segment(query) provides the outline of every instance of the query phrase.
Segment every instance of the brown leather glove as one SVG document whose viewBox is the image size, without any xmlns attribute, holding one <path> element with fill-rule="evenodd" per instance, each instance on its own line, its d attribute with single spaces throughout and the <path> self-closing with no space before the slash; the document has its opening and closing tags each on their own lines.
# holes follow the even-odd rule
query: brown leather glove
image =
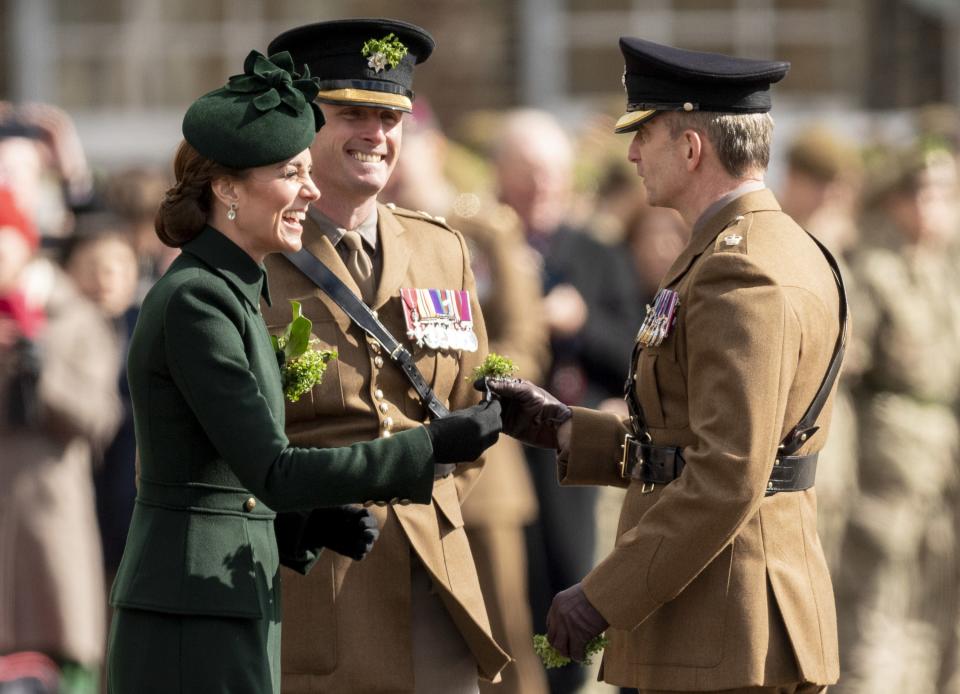
<svg viewBox="0 0 960 694">
<path fill-rule="evenodd" d="M 557 433 L 559 426 L 572 417 L 571 409 L 545 390 L 524 379 L 488 378 L 474 384 L 477 389 L 487 391 L 500 401 L 502 408 L 503 432 L 529 445 L 545 448 L 558 449 Z"/>
<path fill-rule="evenodd" d="M 580 584 L 577 583 L 555 596 L 547 616 L 547 637 L 550 643 L 559 653 L 581 663 L 585 657 L 586 644 L 592 639 L 605 631 L 609 625 L 603 616 L 589 602 Z"/>
</svg>

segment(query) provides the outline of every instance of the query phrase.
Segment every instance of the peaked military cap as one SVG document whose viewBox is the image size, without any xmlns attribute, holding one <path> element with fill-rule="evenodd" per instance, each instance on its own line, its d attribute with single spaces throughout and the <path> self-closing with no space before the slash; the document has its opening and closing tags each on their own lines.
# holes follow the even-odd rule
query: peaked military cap
<svg viewBox="0 0 960 694">
<path fill-rule="evenodd" d="M 308 68 L 302 76 L 295 72 L 293 61 L 289 53 L 279 53 L 266 57 L 252 50 L 244 62 L 244 74 L 231 76 L 226 85 L 199 98 L 188 109 L 181 124 L 185 140 L 205 157 L 227 167 L 241 169 L 267 165 L 289 159 L 310 146 L 323 121 L 323 116 L 313 101 L 318 90 L 317 82 L 310 77 Z"/>
<path fill-rule="evenodd" d="M 660 111 L 705 111 L 725 113 L 757 113 L 770 111 L 771 105 L 769 86 L 783 78 L 791 65 L 787 62 L 738 58 L 715 53 L 685 50 L 637 38 L 620 37 L 620 46 L 625 62 L 623 81 L 627 94 L 627 111 L 617 122 L 614 132 L 621 133 L 637 130 L 641 124 Z"/>
<path fill-rule="evenodd" d="M 289 51 L 297 61 L 306 63 L 321 83 L 317 101 L 335 104 L 352 104 L 411 112 L 414 95 L 412 87 L 414 66 L 427 60 L 436 45 L 433 39 L 424 29 L 412 24 L 392 19 L 349 19 L 316 23 L 291 29 L 276 37 L 269 45 L 269 51 Z"/>
</svg>

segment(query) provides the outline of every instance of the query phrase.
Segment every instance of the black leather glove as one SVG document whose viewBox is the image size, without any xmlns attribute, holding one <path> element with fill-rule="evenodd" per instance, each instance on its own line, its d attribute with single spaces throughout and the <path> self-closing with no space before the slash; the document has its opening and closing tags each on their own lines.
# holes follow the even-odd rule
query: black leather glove
<svg viewBox="0 0 960 694">
<path fill-rule="evenodd" d="M 501 406 L 497 401 L 481 403 L 472 407 L 451 412 L 448 416 L 431 421 L 425 425 L 433 443 L 435 463 L 439 466 L 454 463 L 472 462 L 497 441 L 502 426 L 501 419 Z"/>
<path fill-rule="evenodd" d="M 358 561 L 370 552 L 380 533 L 378 521 L 367 509 L 353 506 L 338 506 L 340 507 L 320 508 L 311 511 L 306 536 L 316 545 L 321 545 L 342 555 Z"/>
<path fill-rule="evenodd" d="M 605 619 L 589 602 L 580 584 L 579 582 L 555 596 L 547 616 L 547 637 L 551 645 L 563 655 L 579 662 L 584 661 L 586 644 L 592 639 L 605 631 L 609 625 Z"/>
<path fill-rule="evenodd" d="M 503 405 L 503 432 L 529 445 L 545 448 L 558 448 L 557 433 L 559 426 L 572 417 L 572 410 L 547 391 L 524 379 L 489 378 L 475 382 L 475 388 L 491 392 Z"/>
</svg>

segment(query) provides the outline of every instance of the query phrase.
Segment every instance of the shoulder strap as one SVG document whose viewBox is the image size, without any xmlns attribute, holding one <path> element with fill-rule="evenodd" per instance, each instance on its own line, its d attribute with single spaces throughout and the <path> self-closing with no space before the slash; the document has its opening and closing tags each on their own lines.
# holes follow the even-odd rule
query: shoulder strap
<svg viewBox="0 0 960 694">
<path fill-rule="evenodd" d="M 780 454 L 789 456 L 797 452 L 809 438 L 819 429 L 816 422 L 827 400 L 839 374 L 845 350 L 848 314 L 847 298 L 841 273 L 836 260 L 826 247 L 815 237 L 807 231 L 807 233 L 824 255 L 830 267 L 837 285 L 839 297 L 839 332 L 829 366 L 822 382 L 812 402 L 799 422 L 787 435 L 779 446 Z"/>
<path fill-rule="evenodd" d="M 387 352 L 392 360 L 402 371 L 418 394 L 422 402 L 434 418 L 441 418 L 449 415 L 449 410 L 442 404 L 417 367 L 409 351 L 398 341 L 392 335 L 365 304 L 326 266 L 306 249 L 302 249 L 295 253 L 285 251 L 284 256 L 331 298 L 350 318 L 354 324 L 379 343 Z"/>
</svg>

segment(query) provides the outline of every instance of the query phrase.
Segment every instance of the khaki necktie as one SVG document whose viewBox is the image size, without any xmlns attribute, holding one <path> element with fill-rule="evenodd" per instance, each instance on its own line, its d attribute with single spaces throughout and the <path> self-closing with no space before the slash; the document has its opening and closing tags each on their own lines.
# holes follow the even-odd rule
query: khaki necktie
<svg viewBox="0 0 960 694">
<path fill-rule="evenodd" d="M 345 231 L 342 239 L 349 251 L 346 264 L 349 271 L 361 290 L 361 296 L 367 304 L 373 299 L 375 279 L 373 271 L 373 265 L 371 259 L 363 245 L 363 239 L 358 231 Z"/>
</svg>

